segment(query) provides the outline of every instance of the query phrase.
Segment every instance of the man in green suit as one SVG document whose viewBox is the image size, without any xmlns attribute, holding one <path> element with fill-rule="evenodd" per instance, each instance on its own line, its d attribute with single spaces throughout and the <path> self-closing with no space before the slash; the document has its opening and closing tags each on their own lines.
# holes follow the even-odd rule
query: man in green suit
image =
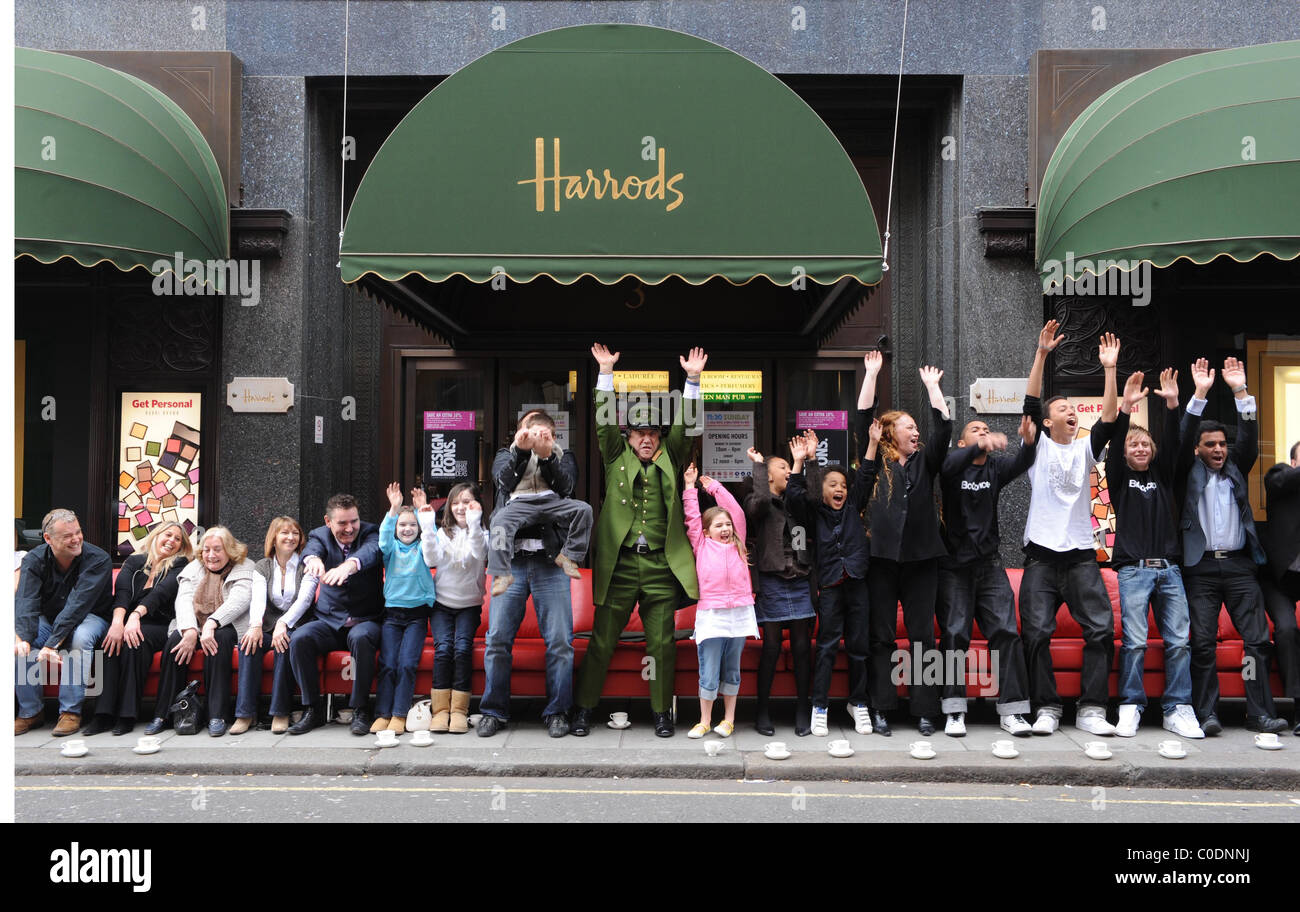
<svg viewBox="0 0 1300 912">
<path fill-rule="evenodd" d="M 699 599 L 694 557 L 686 532 L 679 480 L 692 446 L 684 411 L 698 417 L 699 381 L 708 356 L 698 347 L 679 360 L 687 379 L 681 403 L 666 439 L 653 415 L 629 409 L 627 438 L 619 432 L 612 370 L 620 355 L 597 343 L 591 348 L 600 370 L 596 392 L 596 432 L 603 461 L 606 490 L 595 535 L 593 593 L 596 609 L 591 640 L 582 666 L 570 734 L 581 736 L 589 732 L 592 712 L 601 694 L 612 654 L 635 606 L 639 611 L 646 637 L 647 669 L 656 736 L 671 737 L 674 733 L 671 707 L 675 665 L 675 614 L 683 591 L 690 600 Z"/>
</svg>

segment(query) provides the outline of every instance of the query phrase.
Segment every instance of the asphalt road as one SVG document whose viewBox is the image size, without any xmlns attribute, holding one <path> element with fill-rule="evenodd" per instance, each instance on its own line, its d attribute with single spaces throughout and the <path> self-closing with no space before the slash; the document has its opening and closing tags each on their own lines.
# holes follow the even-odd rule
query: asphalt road
<svg viewBox="0 0 1300 912">
<path fill-rule="evenodd" d="M 1300 792 L 1232 791 L 967 784 L 585 779 L 250 776 L 97 776 L 19 777 L 15 782 L 15 819 L 19 822 L 245 822 L 249 820 L 293 822 L 721 822 L 853 822 L 1300 823 Z"/>
</svg>

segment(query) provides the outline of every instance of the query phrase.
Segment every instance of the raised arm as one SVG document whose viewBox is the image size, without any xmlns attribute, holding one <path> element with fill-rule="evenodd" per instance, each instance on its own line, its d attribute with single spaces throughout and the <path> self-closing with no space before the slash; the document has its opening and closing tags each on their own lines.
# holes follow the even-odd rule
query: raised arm
<svg viewBox="0 0 1300 912">
<path fill-rule="evenodd" d="M 1228 357 L 1224 363 L 1221 377 L 1233 393 L 1238 414 L 1238 431 L 1229 455 L 1243 476 L 1248 475 L 1258 458 L 1258 425 L 1255 399 L 1247 391 L 1245 365 L 1234 357 Z"/>
<path fill-rule="evenodd" d="M 1037 449 L 1036 443 L 1037 427 L 1028 416 L 1022 416 L 1018 432 L 1022 442 L 1013 457 L 995 460 L 996 471 L 1000 489 L 1028 470 L 1035 460 Z"/>
<path fill-rule="evenodd" d="M 743 542 L 747 537 L 747 525 L 744 512 L 731 493 L 719 482 L 709 477 L 705 490 L 714 498 L 718 505 L 724 508 L 732 518 L 733 528 L 738 539 Z M 698 513 L 698 499 L 695 507 Z"/>
<path fill-rule="evenodd" d="M 1101 422 L 1113 422 L 1118 412 L 1117 391 L 1117 364 L 1121 341 L 1112 333 L 1104 333 L 1099 340 L 1099 359 L 1105 375 L 1105 385 L 1103 393 L 1103 405 Z M 1094 450 L 1094 455 L 1099 457 L 1100 453 Z"/>
<path fill-rule="evenodd" d="M 1064 339 L 1064 335 L 1056 334 L 1060 326 L 1058 321 L 1054 319 L 1048 321 L 1040 332 L 1037 344 L 1037 348 L 1026 385 L 1026 397 L 1041 398 L 1042 378 L 1047 357 Z"/>
<path fill-rule="evenodd" d="M 772 499 L 765 459 L 761 453 L 751 446 L 746 452 L 753 464 L 752 469 L 753 489 L 746 495 L 743 506 L 747 517 L 751 522 L 758 522 L 772 510 Z"/>
<path fill-rule="evenodd" d="M 702 348 L 693 347 L 686 356 L 679 356 L 679 363 L 686 376 L 682 397 L 683 407 L 678 412 L 671 427 L 665 444 L 670 460 L 674 466 L 681 466 L 689 457 L 693 442 L 686 426 L 686 412 L 688 401 L 693 421 L 699 417 L 698 411 L 700 403 L 700 384 L 703 370 L 709 357 Z"/>
<path fill-rule="evenodd" d="M 952 424 L 950 413 L 940 385 L 944 372 L 934 366 L 925 366 L 920 369 L 920 377 L 927 392 L 932 412 L 931 436 L 927 443 L 925 457 L 927 470 L 931 476 L 937 475 L 941 468 L 951 440 Z"/>
<path fill-rule="evenodd" d="M 879 351 L 872 350 L 864 354 L 864 378 L 862 387 L 859 395 L 857 409 L 872 409 L 876 401 L 876 389 L 878 376 L 883 366 L 883 354 Z"/>
<path fill-rule="evenodd" d="M 703 532 L 698 500 L 698 491 L 694 484 L 699 476 L 695 464 L 691 463 L 684 472 L 684 489 L 682 494 L 688 538 L 694 551 L 698 552 L 702 545 L 703 539 Z"/>
<path fill-rule="evenodd" d="M 1166 410 L 1163 416 L 1163 428 L 1161 444 L 1155 460 L 1155 471 L 1168 482 L 1172 479 L 1177 456 L 1181 445 L 1180 424 L 1178 417 L 1179 398 L 1177 381 L 1179 373 L 1171 368 L 1165 368 L 1160 375 L 1160 386 L 1155 390 L 1156 394 L 1165 404 Z"/>
<path fill-rule="evenodd" d="M 596 419 L 596 435 L 603 463 L 608 466 L 621 455 L 626 443 L 619 429 L 613 370 L 620 356 L 619 352 L 611 352 L 604 344 L 596 343 L 591 347 L 591 352 L 599 367 L 595 397 Z"/>
</svg>

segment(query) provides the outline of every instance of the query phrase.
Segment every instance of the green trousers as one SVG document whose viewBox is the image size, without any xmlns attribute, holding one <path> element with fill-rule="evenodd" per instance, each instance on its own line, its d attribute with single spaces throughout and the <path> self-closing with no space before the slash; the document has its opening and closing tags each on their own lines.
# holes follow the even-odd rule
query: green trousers
<svg viewBox="0 0 1300 912">
<path fill-rule="evenodd" d="M 627 550 L 621 550 L 612 576 L 605 604 L 596 607 L 591 640 L 582 665 L 575 702 L 578 707 L 594 708 L 600 698 L 613 652 L 635 606 L 639 612 L 646 635 L 646 653 L 653 661 L 643 666 L 643 676 L 649 679 L 651 707 L 654 712 L 665 712 L 671 709 L 674 681 L 676 650 L 674 638 L 676 609 L 678 605 L 678 584 L 663 550 L 643 555 Z"/>
</svg>

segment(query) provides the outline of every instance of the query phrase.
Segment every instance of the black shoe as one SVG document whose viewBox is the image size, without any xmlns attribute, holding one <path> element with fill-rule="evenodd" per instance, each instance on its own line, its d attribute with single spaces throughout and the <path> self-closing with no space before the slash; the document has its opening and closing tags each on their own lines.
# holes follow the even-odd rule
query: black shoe
<svg viewBox="0 0 1300 912">
<path fill-rule="evenodd" d="M 164 730 L 172 727 L 169 719 L 162 717 L 155 717 L 146 727 L 144 731 L 144 735 L 156 735 L 160 733 Z"/>
<path fill-rule="evenodd" d="M 1204 733 L 1208 737 L 1217 736 L 1221 734 L 1223 730 L 1222 725 L 1216 715 L 1211 715 L 1201 722 L 1201 727 Z"/>
<path fill-rule="evenodd" d="M 583 707 L 575 707 L 572 714 L 572 718 L 569 724 L 568 734 L 580 737 L 584 737 L 588 735 L 590 730 L 590 716 L 593 710 Z"/>
<path fill-rule="evenodd" d="M 1300 737 L 1300 723 L 1298 723 L 1294 729 L 1293 732 L 1294 735 Z"/>
<path fill-rule="evenodd" d="M 934 734 L 936 729 L 933 723 L 927 716 L 918 717 L 917 723 L 919 733 L 924 736 L 930 736 Z"/>
<path fill-rule="evenodd" d="M 796 736 L 803 737 L 808 737 L 811 733 L 810 719 L 811 711 L 811 701 L 799 700 L 796 705 L 794 728 Z"/>
<path fill-rule="evenodd" d="M 765 704 L 758 708 L 754 725 L 756 732 L 765 736 L 771 736 L 775 734 L 775 730 L 770 718 L 767 705 Z"/>
<path fill-rule="evenodd" d="M 363 708 L 359 708 L 354 710 L 350 726 L 351 733 L 355 736 L 364 736 L 370 734 L 370 727 L 373 721 L 368 712 Z"/>
<path fill-rule="evenodd" d="M 217 717 L 210 720 L 207 727 L 208 734 L 213 737 L 221 737 L 226 733 L 228 726 L 224 718 Z"/>
<path fill-rule="evenodd" d="M 120 736 L 129 734 L 133 731 L 136 720 L 131 717 L 123 717 L 118 720 L 117 724 L 113 728 L 111 733 L 115 736 Z"/>
<path fill-rule="evenodd" d="M 1265 716 L 1248 717 L 1245 727 L 1248 731 L 1266 733 L 1280 733 L 1288 727 L 1284 719 Z"/>
<path fill-rule="evenodd" d="M 95 714 L 86 726 L 84 726 L 80 733 L 83 736 L 93 736 L 104 732 L 109 731 L 113 728 L 113 718 L 108 715 Z"/>
<path fill-rule="evenodd" d="M 662 738 L 674 737 L 675 730 L 671 712 L 653 712 L 654 724 L 655 735 Z"/>
<path fill-rule="evenodd" d="M 304 711 L 298 722 L 291 724 L 287 731 L 291 735 L 300 735 L 327 724 L 323 707 L 311 706 Z"/>
<path fill-rule="evenodd" d="M 490 737 L 496 734 L 498 731 L 507 727 L 506 721 L 491 715 L 483 714 L 476 726 L 476 732 L 479 737 Z"/>
<path fill-rule="evenodd" d="M 890 729 L 888 722 L 884 713 L 879 711 L 872 711 L 873 732 L 886 737 L 892 736 L 892 732 Z"/>
<path fill-rule="evenodd" d="M 566 717 L 564 714 L 555 714 L 546 719 L 549 738 L 561 738 L 570 733 L 570 726 Z"/>
</svg>

